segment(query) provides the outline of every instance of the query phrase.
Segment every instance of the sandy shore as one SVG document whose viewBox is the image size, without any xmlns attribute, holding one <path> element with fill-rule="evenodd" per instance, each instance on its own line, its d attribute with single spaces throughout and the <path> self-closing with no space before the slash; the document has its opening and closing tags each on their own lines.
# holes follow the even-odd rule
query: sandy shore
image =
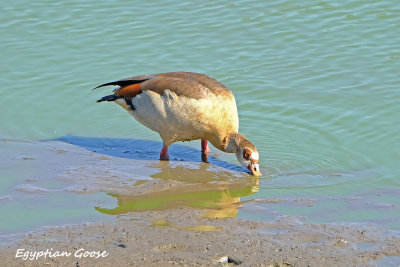
<svg viewBox="0 0 400 267">
<path fill-rule="evenodd" d="M 243 266 L 375 266 L 373 262 L 388 256 L 400 255 L 400 243 L 397 238 L 384 234 L 382 230 L 364 227 L 328 225 L 308 225 L 293 221 L 293 218 L 283 218 L 273 223 L 246 221 L 235 218 L 223 219 L 202 218 L 203 211 L 188 209 L 177 209 L 168 211 L 135 213 L 117 217 L 113 222 L 86 225 L 77 225 L 53 228 L 20 236 L 21 240 L 2 247 L 0 258 L 3 266 L 171 266 L 175 265 L 184 266 L 231 266 L 239 264 Z M 24 259 L 23 253 L 27 251 L 36 252 L 48 250 L 53 253 L 53 257 L 47 256 L 32 260 Z M 91 254 L 96 257 L 102 254 L 99 258 L 83 257 L 85 251 L 101 252 Z M 57 251 L 71 253 L 70 256 L 58 257 L 54 256 Z M 19 248 L 19 257 L 15 257 Z M 218 263 L 225 260 L 229 262 Z"/>
<path fill-rule="evenodd" d="M 238 171 L 223 162 L 207 165 L 200 162 L 183 162 L 185 155 L 171 162 L 162 162 L 145 158 L 139 150 L 135 151 L 128 150 L 124 147 L 118 148 L 118 144 L 104 144 L 104 139 L 89 148 L 79 144 L 82 140 L 74 138 L 72 144 L 61 142 L 19 142 L 7 140 L 2 143 L 3 165 L 25 166 L 24 171 L 17 176 L 7 195 L 0 196 L 1 203 L 10 203 L 14 201 L 34 201 L 44 196 L 55 197 L 71 194 L 77 198 L 97 192 L 106 192 L 114 202 L 110 203 L 95 202 L 96 213 L 108 214 L 109 221 L 97 220 L 93 222 L 54 226 L 45 228 L 37 227 L 31 232 L 0 235 L 0 261 L 2 266 L 212 266 L 390 266 L 391 260 L 398 261 L 400 254 L 400 240 L 396 234 L 372 225 L 306 224 L 298 218 L 279 215 L 268 221 L 260 222 L 235 218 L 239 208 L 245 203 L 240 199 L 258 192 L 258 180 Z M 253 199 L 252 202 L 273 203 L 280 199 Z M 154 147 L 145 144 L 150 152 Z M 83 140 L 82 144 L 89 144 L 88 140 Z M 116 149 L 109 152 L 109 146 Z M 43 203 L 44 212 L 47 206 Z"/>
</svg>

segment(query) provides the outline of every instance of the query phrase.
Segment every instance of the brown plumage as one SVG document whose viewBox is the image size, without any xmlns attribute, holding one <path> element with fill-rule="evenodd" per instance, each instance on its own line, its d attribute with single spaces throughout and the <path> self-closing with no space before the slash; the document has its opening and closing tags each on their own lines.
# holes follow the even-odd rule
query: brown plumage
<svg viewBox="0 0 400 267">
<path fill-rule="evenodd" d="M 172 72 L 149 75 L 141 75 L 103 84 L 97 87 L 112 85 L 118 86 L 113 95 L 105 96 L 97 102 L 114 101 L 125 109 L 140 122 L 149 128 L 159 133 L 163 141 L 164 145 L 160 155 L 160 159 L 168 159 L 168 146 L 178 141 L 202 140 L 202 148 L 203 160 L 207 162 L 209 150 L 206 140 L 210 141 L 215 147 L 225 152 L 235 153 L 242 165 L 250 169 L 253 174 L 259 175 L 258 158 L 258 150 L 245 137 L 238 133 L 238 118 L 236 104 L 233 93 L 226 87 L 216 80 L 203 74 L 188 72 Z M 246 158 L 244 158 L 244 149 L 246 153 Z"/>
</svg>

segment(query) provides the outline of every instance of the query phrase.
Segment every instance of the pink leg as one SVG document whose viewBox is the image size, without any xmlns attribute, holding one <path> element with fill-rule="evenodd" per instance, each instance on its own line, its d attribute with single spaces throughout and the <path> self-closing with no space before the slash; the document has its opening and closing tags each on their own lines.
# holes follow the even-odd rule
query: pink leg
<svg viewBox="0 0 400 267">
<path fill-rule="evenodd" d="M 160 154 L 160 160 L 169 160 L 168 150 L 168 146 L 163 146 L 163 147 Z"/>
<path fill-rule="evenodd" d="M 203 153 L 208 153 L 210 152 L 210 148 L 209 148 L 207 140 L 201 140 L 201 148 Z"/>
<path fill-rule="evenodd" d="M 208 160 L 208 156 L 210 152 L 210 148 L 209 148 L 207 140 L 201 140 L 202 157 L 202 161 L 206 163 L 210 162 Z"/>
</svg>

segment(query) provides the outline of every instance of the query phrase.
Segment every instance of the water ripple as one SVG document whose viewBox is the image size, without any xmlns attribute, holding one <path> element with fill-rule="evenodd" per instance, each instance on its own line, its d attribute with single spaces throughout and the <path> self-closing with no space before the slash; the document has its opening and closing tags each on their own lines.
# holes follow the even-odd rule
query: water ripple
<svg viewBox="0 0 400 267">
<path fill-rule="evenodd" d="M 362 187 L 358 175 L 360 170 L 386 170 L 363 176 L 370 182 L 389 184 L 385 177 L 397 177 L 400 173 L 397 161 L 400 156 L 400 118 L 400 97 L 398 72 L 400 65 L 399 4 L 392 1 L 369 2 L 354 0 L 343 3 L 320 1 L 239 1 L 235 2 L 145 1 L 129 4 L 119 1 L 110 2 L 82 1 L 55 2 L 42 0 L 33 2 L 19 1 L 4 1 L 0 3 L 0 28 L 2 59 L 0 64 L 2 87 L 0 135 L 9 137 L 33 139 L 48 139 L 71 134 L 81 136 L 96 136 L 158 140 L 158 136 L 139 124 L 116 105 L 95 103 L 106 91 L 90 91 L 94 86 L 107 81 L 138 74 L 180 70 L 204 72 L 220 80 L 234 91 L 239 109 L 240 129 L 260 149 L 262 166 L 271 177 L 268 181 L 296 186 L 307 184 L 311 187 L 326 186 L 336 190 Z M 335 179 L 325 173 L 340 173 L 357 172 L 354 176 Z"/>
</svg>

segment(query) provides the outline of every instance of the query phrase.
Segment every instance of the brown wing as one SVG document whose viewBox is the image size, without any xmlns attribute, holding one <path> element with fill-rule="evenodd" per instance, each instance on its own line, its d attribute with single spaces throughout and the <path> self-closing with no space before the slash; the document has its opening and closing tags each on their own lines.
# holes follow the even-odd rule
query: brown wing
<svg viewBox="0 0 400 267">
<path fill-rule="evenodd" d="M 166 77 L 157 77 L 157 78 L 146 81 L 140 84 L 140 89 L 143 91 L 149 90 L 157 93 L 161 95 L 163 94 L 165 90 L 169 90 L 173 92 L 177 95 L 197 99 L 205 98 L 211 93 L 209 89 L 198 83 L 194 81 L 187 80 L 178 78 Z"/>
<path fill-rule="evenodd" d="M 204 74 L 199 73 L 187 72 L 171 72 L 167 73 L 162 73 L 153 75 L 153 76 L 162 77 L 167 77 L 178 78 L 182 79 L 196 82 L 202 85 L 207 88 L 211 91 L 216 94 L 221 94 L 225 95 L 226 94 L 231 95 L 232 93 L 229 89 L 215 79 L 208 76 Z"/>
<path fill-rule="evenodd" d="M 184 96 L 197 99 L 205 97 L 211 93 L 232 96 L 232 92 L 222 84 L 210 77 L 200 73 L 184 72 L 171 72 L 167 73 L 163 73 L 151 75 L 143 75 L 127 78 L 120 80 L 103 84 L 95 88 L 111 85 L 121 86 L 114 91 L 116 96 L 133 98 L 141 92 L 148 90 L 163 94 L 164 91 L 168 89 L 173 92 L 174 92 L 179 96 Z"/>
</svg>

